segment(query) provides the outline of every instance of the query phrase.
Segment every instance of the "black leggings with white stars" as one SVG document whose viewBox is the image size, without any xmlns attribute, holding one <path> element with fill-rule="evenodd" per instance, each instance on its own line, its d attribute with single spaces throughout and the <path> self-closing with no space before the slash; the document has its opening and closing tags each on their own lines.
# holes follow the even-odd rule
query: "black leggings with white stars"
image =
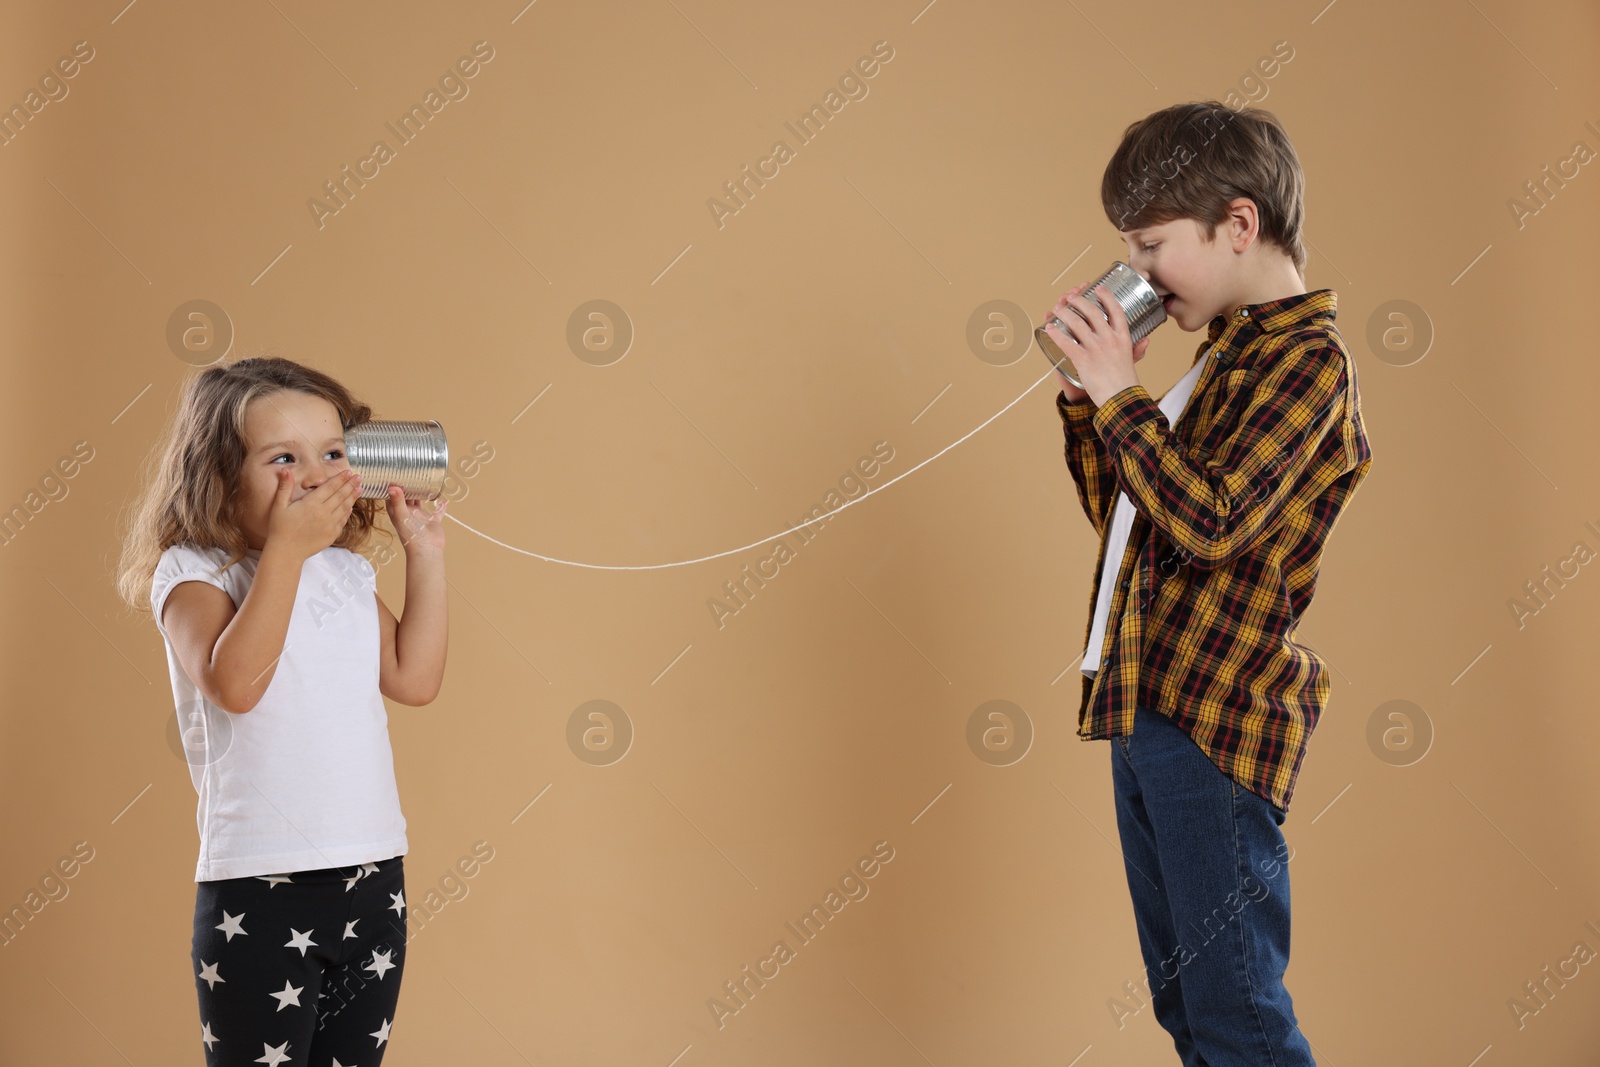
<svg viewBox="0 0 1600 1067">
<path fill-rule="evenodd" d="M 208 1067 L 266 1064 L 270 1067 L 378 1067 L 387 1048 L 402 977 L 406 945 L 403 856 L 355 866 L 198 882 L 191 953 L 199 1000 L 201 1032 Z"/>
</svg>

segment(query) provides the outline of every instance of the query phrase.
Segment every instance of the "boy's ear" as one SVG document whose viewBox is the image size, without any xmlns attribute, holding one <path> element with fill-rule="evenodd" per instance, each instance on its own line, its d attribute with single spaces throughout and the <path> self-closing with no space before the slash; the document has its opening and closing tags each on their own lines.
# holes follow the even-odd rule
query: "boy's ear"
<svg viewBox="0 0 1600 1067">
<path fill-rule="evenodd" d="M 1241 252 L 1248 246 L 1251 240 L 1259 237 L 1259 217 L 1256 204 L 1248 197 L 1236 197 L 1229 203 L 1229 213 L 1223 224 L 1228 227 L 1230 239 L 1234 251 Z"/>
</svg>

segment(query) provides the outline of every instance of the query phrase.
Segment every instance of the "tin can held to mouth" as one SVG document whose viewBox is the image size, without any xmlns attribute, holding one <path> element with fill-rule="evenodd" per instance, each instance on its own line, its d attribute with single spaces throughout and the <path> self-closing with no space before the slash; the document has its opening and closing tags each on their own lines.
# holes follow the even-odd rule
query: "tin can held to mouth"
<svg viewBox="0 0 1600 1067">
<path fill-rule="evenodd" d="M 1162 300 L 1144 278 L 1123 262 L 1115 261 L 1107 271 L 1087 287 L 1081 295 L 1093 302 L 1104 313 L 1104 308 L 1094 290 L 1104 284 L 1121 306 L 1128 323 L 1131 341 L 1136 344 L 1168 319 Z M 1050 361 L 1072 384 L 1081 388 L 1082 383 L 1069 357 L 1047 333 L 1046 326 L 1053 324 L 1070 335 L 1066 325 L 1053 313 L 1045 325 L 1037 327 L 1034 332 L 1039 347 Z"/>
<path fill-rule="evenodd" d="M 438 421 L 371 420 L 345 430 L 346 461 L 359 474 L 362 483 L 360 499 L 386 499 L 390 483 L 401 486 L 407 500 L 437 500 L 442 494 L 449 471 L 448 447 L 444 430 Z"/>
</svg>

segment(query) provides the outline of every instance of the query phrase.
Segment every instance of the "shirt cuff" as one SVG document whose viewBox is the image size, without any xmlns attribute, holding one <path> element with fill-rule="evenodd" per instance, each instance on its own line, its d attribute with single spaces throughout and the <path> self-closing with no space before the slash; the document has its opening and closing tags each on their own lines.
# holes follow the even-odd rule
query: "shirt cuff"
<svg viewBox="0 0 1600 1067">
<path fill-rule="evenodd" d="M 1067 400 L 1064 391 L 1058 391 L 1056 403 L 1066 431 L 1073 436 L 1081 439 L 1096 435 L 1093 419 L 1097 408 L 1091 398 L 1087 397 L 1080 400 Z"/>
<path fill-rule="evenodd" d="M 1092 425 L 1105 441 L 1108 452 L 1115 453 L 1127 437 L 1136 432 L 1139 426 L 1162 414 L 1158 404 L 1142 385 L 1132 385 L 1109 397 L 1093 414 Z"/>
</svg>

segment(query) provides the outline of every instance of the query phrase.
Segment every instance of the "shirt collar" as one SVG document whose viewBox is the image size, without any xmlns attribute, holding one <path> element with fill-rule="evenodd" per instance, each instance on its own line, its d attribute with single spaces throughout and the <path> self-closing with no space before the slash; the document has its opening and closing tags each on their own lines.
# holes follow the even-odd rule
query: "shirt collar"
<svg viewBox="0 0 1600 1067">
<path fill-rule="evenodd" d="M 1277 332 L 1306 323 L 1315 318 L 1333 320 L 1336 316 L 1336 293 L 1330 287 L 1268 301 L 1245 305 L 1235 310 L 1232 317 L 1220 314 L 1210 320 L 1206 345 L 1214 344 L 1231 326 L 1239 326 L 1241 335 L 1240 341 L 1244 342 L 1257 334 Z"/>
</svg>

